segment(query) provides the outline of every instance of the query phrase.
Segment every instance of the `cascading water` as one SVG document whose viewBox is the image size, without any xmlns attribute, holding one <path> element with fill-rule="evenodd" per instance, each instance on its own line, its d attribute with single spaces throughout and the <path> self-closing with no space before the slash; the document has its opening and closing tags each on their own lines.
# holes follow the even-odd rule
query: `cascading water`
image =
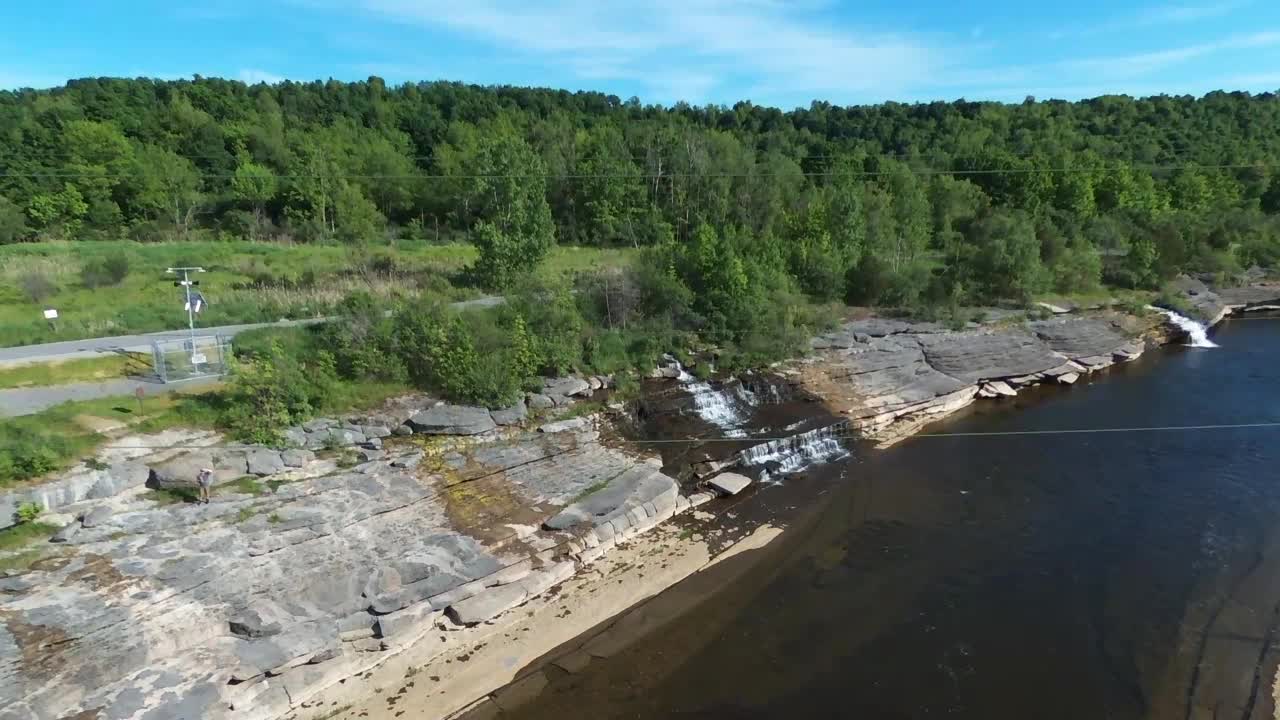
<svg viewBox="0 0 1280 720">
<path fill-rule="evenodd" d="M 1207 329 L 1202 324 L 1169 309 L 1152 306 L 1148 306 L 1148 309 L 1154 310 L 1163 314 L 1176 326 L 1187 334 L 1188 339 L 1187 346 L 1201 348 L 1214 348 L 1219 347 L 1207 338 Z"/>
<path fill-rule="evenodd" d="M 844 425 L 834 425 L 795 435 L 787 438 L 769 441 L 741 451 L 738 455 L 743 466 L 766 466 L 762 475 L 762 481 L 795 473 L 809 466 L 842 458 L 849 454 L 841 439 Z"/>
<path fill-rule="evenodd" d="M 746 433 L 740 427 L 749 420 L 751 410 L 757 405 L 756 395 L 739 383 L 718 390 L 706 382 L 688 384 L 687 389 L 692 398 L 694 411 L 703 420 L 722 429 L 728 437 L 745 437 Z"/>
</svg>

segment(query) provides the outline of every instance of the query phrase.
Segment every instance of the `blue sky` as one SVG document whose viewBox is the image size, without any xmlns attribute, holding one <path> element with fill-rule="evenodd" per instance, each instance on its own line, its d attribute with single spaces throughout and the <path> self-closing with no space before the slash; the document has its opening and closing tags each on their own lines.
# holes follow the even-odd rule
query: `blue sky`
<svg viewBox="0 0 1280 720">
<path fill-rule="evenodd" d="M 0 88 L 58 86 L 68 78 L 99 75 L 177 78 L 198 74 L 257 81 L 365 78 L 375 74 L 392 83 L 439 79 L 597 90 L 651 102 L 731 103 L 743 99 L 789 109 L 817 98 L 840 104 L 965 98 L 1017 101 L 1028 95 L 1074 99 L 1105 94 L 1203 93 L 1215 89 L 1280 90 L 1280 3 L 1275 0 L 1209 0 L 1187 4 L 1084 0 L 1051 4 L 1021 0 L 869 0 L 861 3 L 832 0 L 422 0 L 45 0 L 12 0 L 0 6 Z"/>
</svg>

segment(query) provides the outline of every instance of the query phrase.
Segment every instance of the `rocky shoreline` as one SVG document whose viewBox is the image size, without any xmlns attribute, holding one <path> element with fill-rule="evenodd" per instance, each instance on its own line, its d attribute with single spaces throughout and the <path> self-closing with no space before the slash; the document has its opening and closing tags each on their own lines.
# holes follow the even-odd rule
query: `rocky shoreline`
<svg viewBox="0 0 1280 720">
<path fill-rule="evenodd" d="M 573 577 L 579 603 L 602 588 L 581 571 L 601 566 L 610 552 L 633 553 L 640 535 L 695 507 L 740 492 L 752 482 L 734 463 L 793 470 L 790 455 L 820 461 L 840 449 L 837 441 L 813 429 L 786 443 L 751 444 L 736 457 L 683 475 L 664 470 L 661 458 L 614 439 L 608 413 L 578 417 L 573 404 L 608 389 L 610 378 L 548 378 L 543 391 L 512 408 L 493 412 L 409 397 L 365 417 L 321 419 L 287 431 L 292 450 L 229 446 L 212 434 L 179 433 L 123 439 L 88 468 L 0 498 L 0 509 L 35 500 L 66 523 L 55 544 L 24 570 L 0 579 L 0 719 L 163 720 L 170 718 L 323 718 L 356 701 L 411 656 L 416 668 L 484 644 L 555 603 L 556 587 Z M 1039 383 L 1069 384 L 1173 337 L 1165 323 L 1103 308 L 1027 322 L 1006 319 L 954 333 L 932 324 L 872 318 L 851 321 L 814 341 L 814 354 L 775 369 L 799 393 L 817 399 L 858 433 L 887 444 L 982 398 L 1002 398 Z M 1187 278 L 1179 289 L 1203 321 L 1279 302 L 1280 288 L 1268 284 L 1217 292 Z M 730 542 L 675 570 L 630 578 L 627 592 L 591 607 L 604 619 L 688 576 L 735 547 Z M 419 708 L 442 718 L 507 683 L 522 665 L 472 677 L 442 701 Z M 222 490 L 209 505 L 175 502 L 201 466 L 215 467 Z M 545 636 L 527 623 L 526 655 L 533 659 L 563 641 L 564 628 Z M 725 413 L 717 388 L 707 385 L 697 411 Z M 666 535 L 670 547 L 691 548 L 697 542 Z"/>
</svg>

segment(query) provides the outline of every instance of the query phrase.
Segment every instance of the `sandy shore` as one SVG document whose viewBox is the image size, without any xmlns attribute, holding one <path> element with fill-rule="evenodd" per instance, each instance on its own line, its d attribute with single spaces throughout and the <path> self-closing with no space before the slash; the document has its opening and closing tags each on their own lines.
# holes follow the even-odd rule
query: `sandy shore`
<svg viewBox="0 0 1280 720">
<path fill-rule="evenodd" d="M 434 632 L 373 670 L 329 688 L 292 717 L 302 720 L 321 718 L 337 720 L 410 718 L 426 720 L 464 715 L 476 719 L 503 708 L 511 708 L 536 695 L 547 682 L 540 669 L 550 663 L 583 667 L 594 657 L 608 657 L 687 612 L 707 597 L 709 589 L 689 580 L 716 567 L 714 584 L 724 583 L 765 557 L 769 545 L 783 533 L 782 528 L 766 523 L 749 530 L 734 527 L 712 512 L 694 511 L 625 542 L 552 591 L 487 623 L 467 628 Z"/>
</svg>

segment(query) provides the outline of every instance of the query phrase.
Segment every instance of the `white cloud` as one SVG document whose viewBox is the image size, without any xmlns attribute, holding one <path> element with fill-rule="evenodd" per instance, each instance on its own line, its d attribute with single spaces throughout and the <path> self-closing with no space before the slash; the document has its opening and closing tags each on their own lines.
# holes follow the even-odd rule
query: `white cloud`
<svg viewBox="0 0 1280 720">
<path fill-rule="evenodd" d="M 1066 62 L 1062 64 L 1064 68 L 1088 74 L 1102 73 L 1111 78 L 1137 77 L 1151 74 L 1194 59 L 1229 50 L 1256 49 L 1280 45 L 1280 32 L 1264 31 L 1250 34 L 1233 36 L 1217 41 L 1157 51 L 1102 58 L 1091 58 Z"/>
<path fill-rule="evenodd" d="M 257 69 L 241 69 L 238 73 L 240 80 L 250 85 L 261 83 L 272 84 L 277 84 L 283 82 L 286 78 L 276 74 Z"/>
<path fill-rule="evenodd" d="M 793 91 L 849 99 L 864 94 L 889 95 L 902 86 L 923 82 L 942 62 L 944 52 L 916 38 L 881 32 L 843 30 L 824 18 L 821 5 L 763 0 L 620 0 L 605 3 L 586 0 L 555 0 L 549 3 L 530 3 L 519 0 L 357 0 L 363 10 L 400 22 L 427 28 L 443 28 L 484 40 L 497 48 L 549 65 L 567 67 L 582 78 L 638 80 L 665 100 L 703 101 L 722 82 L 721 78 L 737 74 L 767 85 L 784 85 Z"/>
</svg>

